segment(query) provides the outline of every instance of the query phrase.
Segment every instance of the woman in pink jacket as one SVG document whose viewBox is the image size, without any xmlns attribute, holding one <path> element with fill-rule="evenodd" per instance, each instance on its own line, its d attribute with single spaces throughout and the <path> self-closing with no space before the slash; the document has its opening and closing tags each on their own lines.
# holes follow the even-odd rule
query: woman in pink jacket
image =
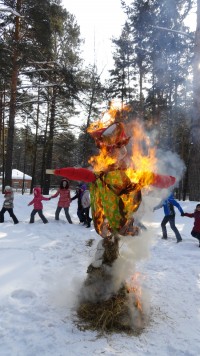
<svg viewBox="0 0 200 356">
<path fill-rule="evenodd" d="M 55 220 L 59 220 L 59 215 L 62 208 L 64 209 L 66 218 L 71 225 L 73 223 L 69 214 L 69 208 L 71 200 L 69 187 L 69 183 L 67 179 L 62 179 L 61 184 L 60 182 L 60 187 L 57 191 L 52 197 L 53 198 L 60 196 L 59 199 L 57 208 L 55 214 Z"/>
<path fill-rule="evenodd" d="M 42 200 L 46 200 L 46 201 L 51 199 L 52 198 L 47 198 L 42 195 L 41 192 L 41 188 L 39 187 L 35 187 L 33 190 L 34 196 L 33 200 L 27 205 L 29 206 L 33 204 L 34 204 L 34 208 L 31 213 L 30 219 L 30 223 L 34 223 L 34 217 L 37 212 L 43 222 L 44 223 L 48 223 L 48 221 L 43 214 L 42 208 L 43 210 Z"/>
</svg>

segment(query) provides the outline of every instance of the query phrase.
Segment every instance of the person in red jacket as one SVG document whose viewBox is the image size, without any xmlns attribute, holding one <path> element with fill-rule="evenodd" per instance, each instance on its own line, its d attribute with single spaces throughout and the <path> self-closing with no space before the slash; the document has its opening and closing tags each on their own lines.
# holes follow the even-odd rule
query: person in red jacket
<svg viewBox="0 0 200 356">
<path fill-rule="evenodd" d="M 184 213 L 180 215 L 185 216 L 186 216 L 190 218 L 194 218 L 194 224 L 193 228 L 191 232 L 191 235 L 197 239 L 198 239 L 199 243 L 199 248 L 200 246 L 200 204 L 197 204 L 195 209 L 194 213 Z"/>
<path fill-rule="evenodd" d="M 60 182 L 60 187 L 55 194 L 51 196 L 51 198 L 55 198 L 59 195 L 59 199 L 57 208 L 55 214 L 55 220 L 59 220 L 59 215 L 62 208 L 64 209 L 66 218 L 71 225 L 73 223 L 69 214 L 69 208 L 71 200 L 69 187 L 69 183 L 67 179 L 62 179 L 61 184 Z"/>
<path fill-rule="evenodd" d="M 35 187 L 33 190 L 34 196 L 33 200 L 27 205 L 29 206 L 33 204 L 34 206 L 34 208 L 31 213 L 30 219 L 30 223 L 34 223 L 34 216 L 35 216 L 37 212 L 38 214 L 42 220 L 44 224 L 48 223 L 48 221 L 44 215 L 42 209 L 43 209 L 42 200 L 48 201 L 52 198 L 47 198 L 42 195 L 41 192 L 41 188 L 39 187 Z"/>
</svg>

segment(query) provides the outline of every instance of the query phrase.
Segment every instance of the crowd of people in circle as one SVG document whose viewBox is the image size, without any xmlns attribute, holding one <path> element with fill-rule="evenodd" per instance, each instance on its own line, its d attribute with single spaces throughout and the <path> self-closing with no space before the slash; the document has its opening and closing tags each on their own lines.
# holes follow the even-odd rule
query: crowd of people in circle
<svg viewBox="0 0 200 356">
<path fill-rule="evenodd" d="M 77 199 L 78 203 L 77 206 L 77 215 L 79 219 L 79 222 L 86 226 L 88 229 L 91 225 L 92 219 L 89 214 L 90 210 L 90 196 L 89 191 L 86 184 L 81 184 L 76 187 L 76 194 L 71 198 L 69 186 L 69 183 L 67 179 L 62 179 L 60 183 L 60 187 L 57 189 L 56 193 L 49 197 L 42 196 L 41 187 L 35 187 L 33 190 L 33 199 L 29 202 L 28 206 L 33 205 L 33 209 L 31 213 L 29 223 L 34 223 L 34 218 L 37 213 L 45 225 L 48 221 L 43 213 L 43 206 L 42 201 L 48 201 L 54 198 L 59 197 L 57 207 L 55 213 L 55 220 L 59 220 L 59 215 L 62 209 L 64 209 L 65 215 L 68 223 L 72 224 L 71 217 L 69 213 L 69 208 L 71 201 Z M 13 190 L 11 186 L 5 186 L 4 193 L 4 198 L 3 206 L 0 212 L 0 223 L 4 223 L 4 215 L 7 211 L 13 220 L 14 224 L 18 224 L 19 222 L 13 210 L 14 208 L 14 194 Z"/>
<path fill-rule="evenodd" d="M 55 213 L 55 220 L 59 220 L 59 215 L 62 209 L 64 209 L 66 218 L 69 224 L 73 224 L 69 212 L 70 203 L 77 198 L 77 214 L 80 224 L 84 225 L 88 228 L 90 228 L 92 219 L 90 216 L 90 194 L 86 184 L 81 184 L 77 185 L 75 195 L 71 198 L 69 186 L 69 181 L 66 179 L 61 179 L 60 186 L 57 190 L 56 193 L 49 197 L 44 197 L 41 192 L 41 188 L 36 186 L 33 190 L 33 199 L 29 202 L 28 206 L 34 205 L 31 214 L 29 223 L 34 223 L 34 218 L 37 213 L 45 225 L 48 221 L 43 212 L 43 207 L 42 200 L 47 201 L 57 197 L 59 197 L 57 207 Z M 198 240 L 200 248 L 200 203 L 196 205 L 194 212 L 188 213 L 183 211 L 182 207 L 180 205 L 175 199 L 172 193 L 163 201 L 152 209 L 154 211 L 160 208 L 164 208 L 164 217 L 161 223 L 162 235 L 162 239 L 166 239 L 168 238 L 166 225 L 168 222 L 176 237 L 177 243 L 182 242 L 182 237 L 175 224 L 175 207 L 180 211 L 181 216 L 185 216 L 190 218 L 194 218 L 194 225 L 191 232 L 191 235 Z M 0 212 L 0 223 L 4 223 L 4 215 L 7 211 L 13 220 L 14 224 L 18 224 L 19 222 L 13 210 L 14 206 L 13 202 L 14 198 L 13 190 L 11 186 L 6 186 L 4 190 L 4 200 L 2 208 Z"/>
</svg>

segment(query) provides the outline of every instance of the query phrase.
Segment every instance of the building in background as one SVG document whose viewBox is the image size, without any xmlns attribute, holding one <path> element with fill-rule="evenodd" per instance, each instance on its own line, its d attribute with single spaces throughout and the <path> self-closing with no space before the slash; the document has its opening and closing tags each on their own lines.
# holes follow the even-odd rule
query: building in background
<svg viewBox="0 0 200 356">
<path fill-rule="evenodd" d="M 32 177 L 16 169 L 13 169 L 12 172 L 12 187 L 17 190 L 20 189 L 24 188 L 25 189 L 23 190 L 30 189 L 31 185 Z M 0 189 L 2 185 L 2 175 L 0 175 Z"/>
</svg>

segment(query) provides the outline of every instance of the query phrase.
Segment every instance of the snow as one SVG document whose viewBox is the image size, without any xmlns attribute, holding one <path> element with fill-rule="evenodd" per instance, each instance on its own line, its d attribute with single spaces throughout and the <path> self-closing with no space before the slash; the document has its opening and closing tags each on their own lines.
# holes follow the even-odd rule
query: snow
<svg viewBox="0 0 200 356">
<path fill-rule="evenodd" d="M 32 177 L 26 174 L 25 174 L 22 172 L 16 169 L 12 169 L 12 179 L 19 179 L 32 180 Z"/>
<path fill-rule="evenodd" d="M 121 245 L 122 256 L 124 251 L 124 261 L 126 266 L 126 257 L 133 252 L 135 270 L 141 273 L 148 298 L 149 310 L 149 320 L 143 332 L 138 336 L 123 334 L 105 334 L 100 336 L 98 332 L 90 331 L 82 331 L 76 324 L 76 302 L 80 287 L 86 277 L 86 271 L 95 253 L 96 247 L 101 238 L 96 234 L 93 225 L 89 229 L 79 224 L 76 213 L 77 201 L 72 202 L 70 209 L 73 225 L 68 224 L 62 211 L 58 222 L 53 219 L 58 199 L 44 202 L 44 214 L 49 220 L 49 224 L 43 224 L 38 215 L 34 224 L 29 224 L 29 219 L 32 208 L 26 205 L 32 198 L 29 194 L 21 195 L 15 192 L 14 211 L 20 222 L 15 226 L 9 216 L 5 214 L 5 223 L 0 225 L 0 248 L 1 252 L 0 267 L 0 354 L 4 356 L 29 356 L 102 355 L 151 356 L 180 355 L 195 356 L 200 354 L 200 270 L 199 266 L 200 252 L 197 241 L 190 234 L 193 224 L 193 220 L 186 217 L 181 217 L 177 209 L 176 218 L 176 224 L 184 241 L 178 244 L 173 233 L 168 226 L 169 240 L 162 240 L 160 224 L 163 216 L 162 208 L 153 213 L 152 208 L 160 201 L 150 196 L 146 198 L 149 207 L 141 220 L 148 230 L 139 237 L 125 238 Z M 184 211 L 193 212 L 197 202 L 180 202 Z M 91 247 L 87 243 L 90 239 L 94 240 Z M 3 195 L 0 196 L 0 205 L 3 201 Z M 143 253 L 139 250 L 143 246 Z M 133 250 L 129 251 L 130 246 Z"/>
<path fill-rule="evenodd" d="M 12 179 L 18 179 L 22 180 L 23 179 L 28 180 L 32 180 L 32 177 L 26 174 L 25 174 L 22 172 L 16 169 L 12 169 Z M 1 174 L 0 177 L 1 178 L 2 178 Z"/>
</svg>

